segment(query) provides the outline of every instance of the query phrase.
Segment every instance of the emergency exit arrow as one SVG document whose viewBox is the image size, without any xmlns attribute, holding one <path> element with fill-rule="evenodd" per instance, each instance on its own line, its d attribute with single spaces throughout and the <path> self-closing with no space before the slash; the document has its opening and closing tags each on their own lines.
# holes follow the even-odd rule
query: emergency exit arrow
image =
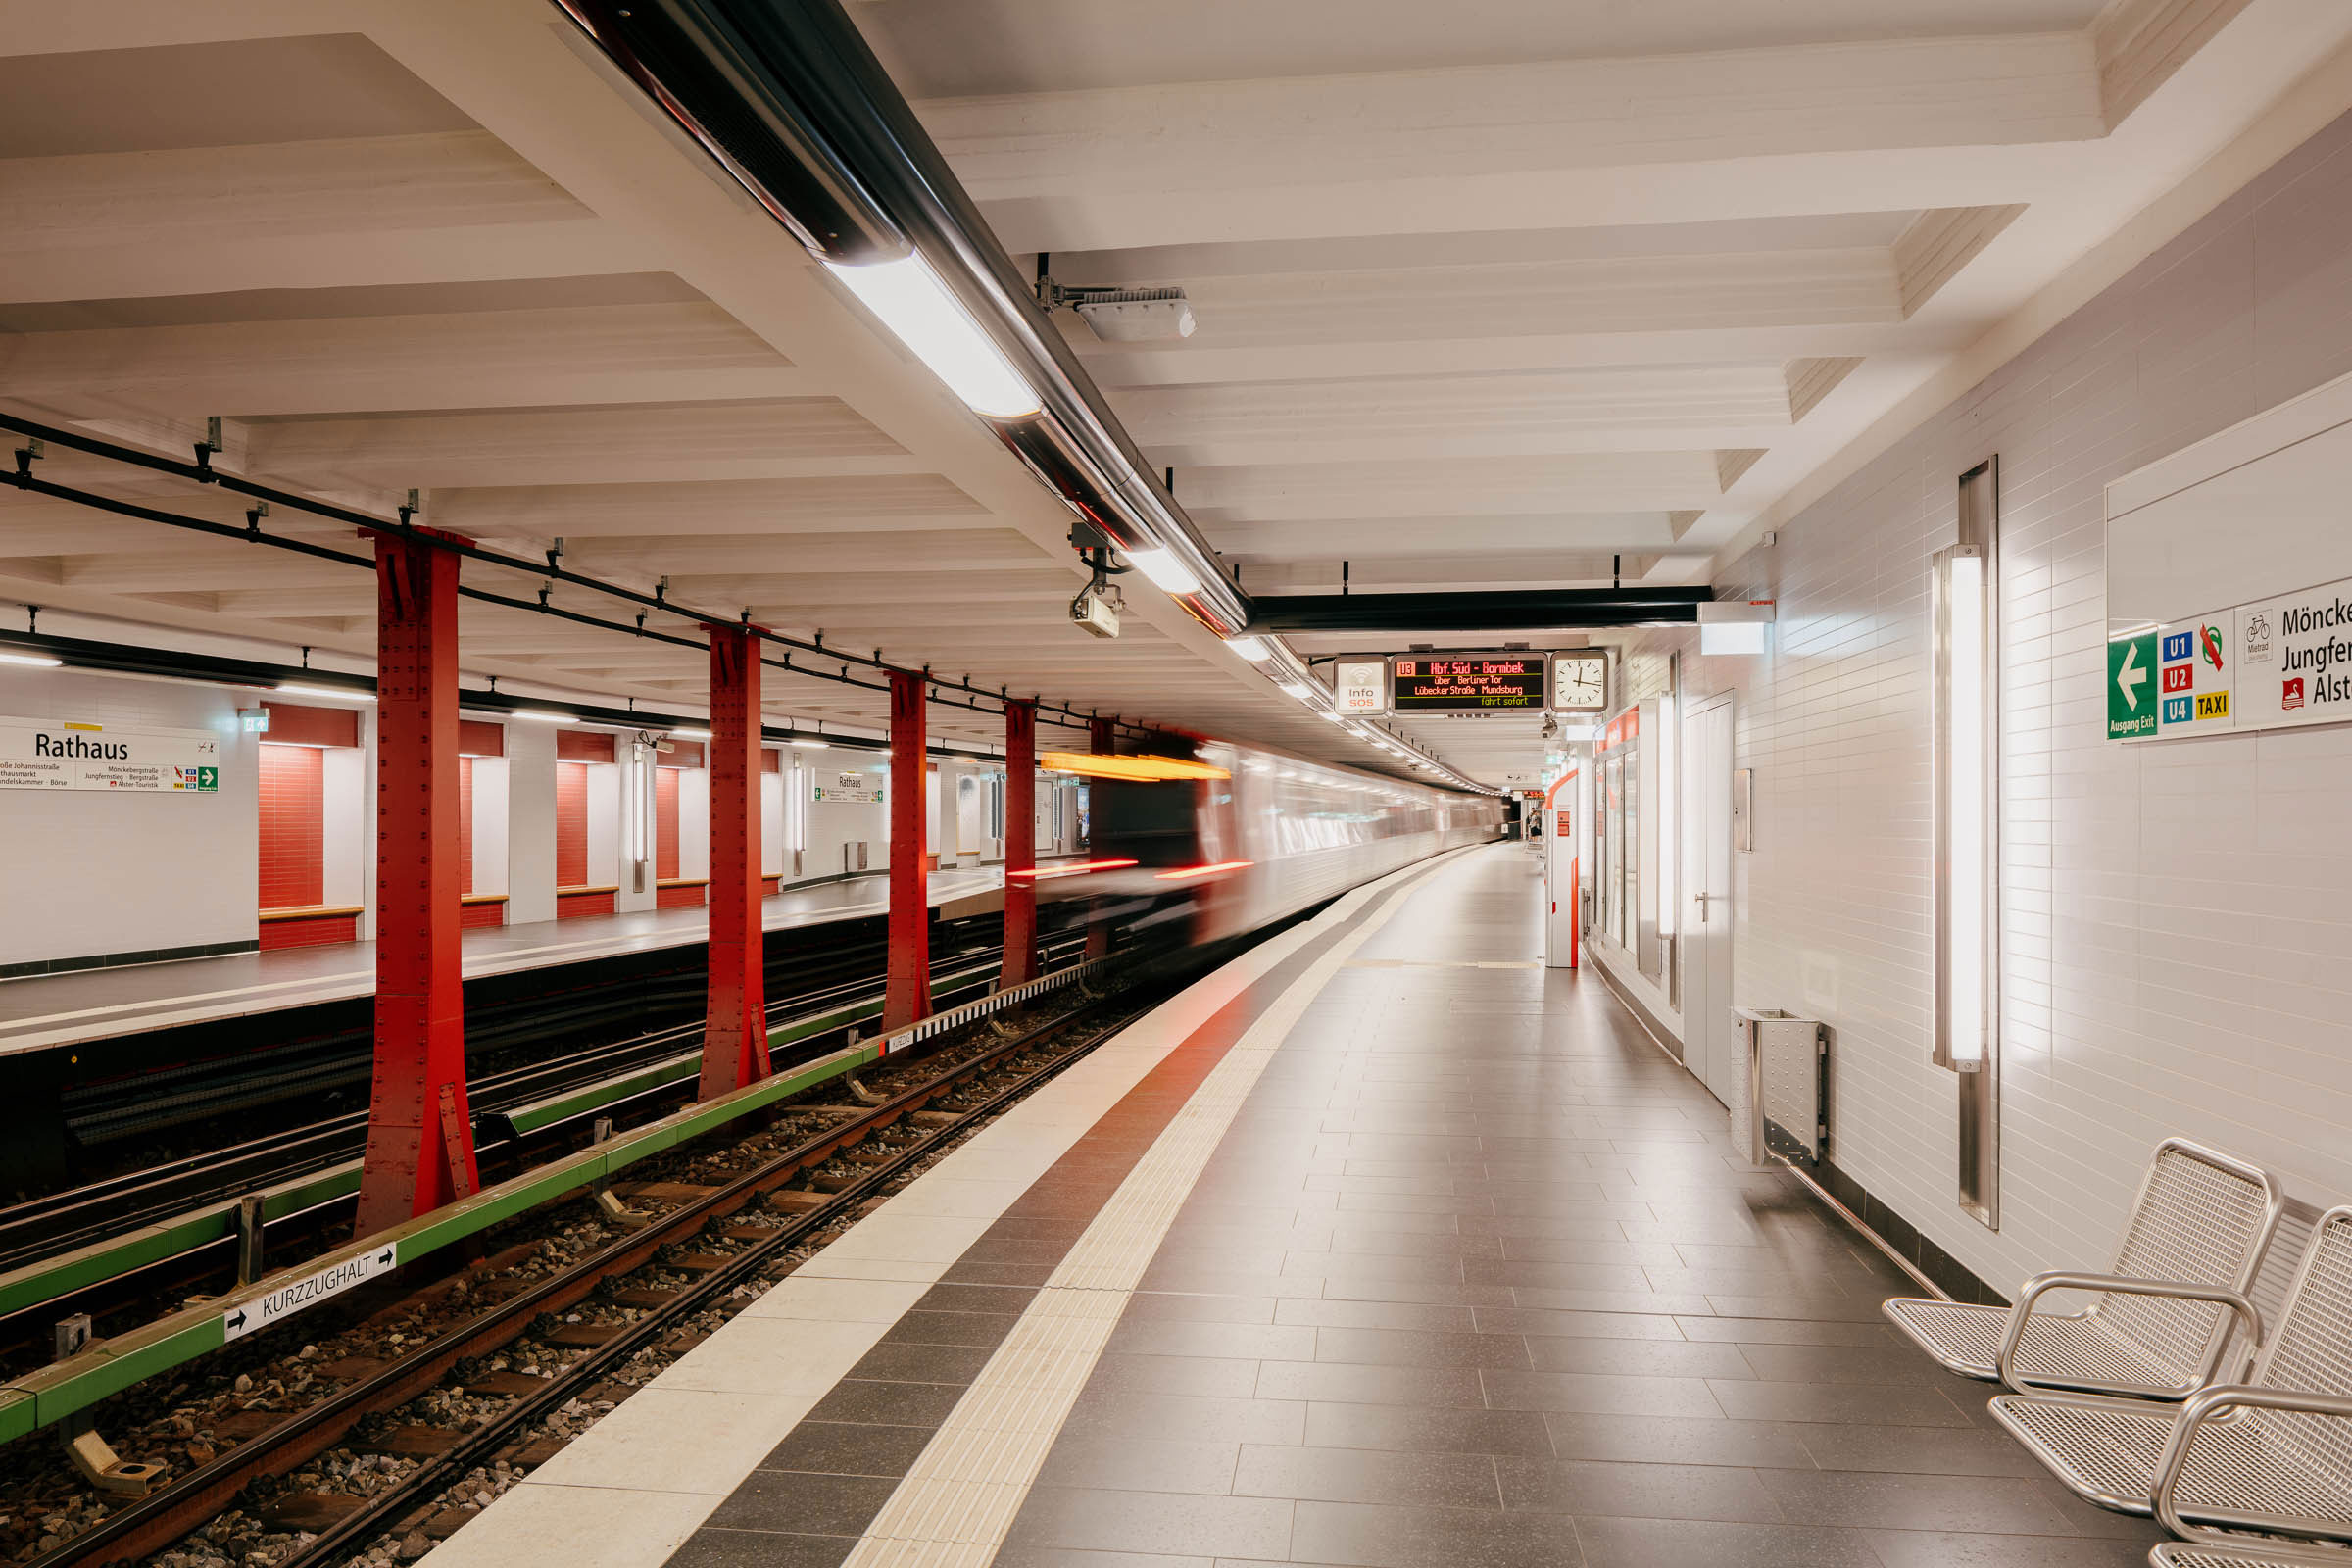
<svg viewBox="0 0 2352 1568">
<path fill-rule="evenodd" d="M 2145 682 L 2150 672 L 2136 663 L 2137 643 L 2128 645 L 2115 679 L 2129 707 L 2135 710 L 2137 706 L 2137 688 Z"/>
</svg>

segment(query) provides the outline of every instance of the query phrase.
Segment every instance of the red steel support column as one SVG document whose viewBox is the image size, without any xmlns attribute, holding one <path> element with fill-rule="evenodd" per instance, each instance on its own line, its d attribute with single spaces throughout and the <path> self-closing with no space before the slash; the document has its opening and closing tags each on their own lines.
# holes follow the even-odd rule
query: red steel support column
<svg viewBox="0 0 2352 1568">
<path fill-rule="evenodd" d="M 473 1192 L 478 1185 L 466 1085 L 462 975 L 458 705 L 458 558 L 419 539 L 377 537 L 378 588 L 378 830 L 376 979 L 371 1104 L 357 1216 L 357 1233 L 364 1236 L 399 1224 Z"/>
<path fill-rule="evenodd" d="M 1090 916 L 1085 954 L 1088 959 L 1106 956 L 1110 949 L 1110 932 L 1108 922 L 1101 917 L 1102 901 L 1097 899 Z M 1095 717 L 1089 723 L 1089 750 L 1092 755 L 1104 756 L 1115 754 L 1115 720 Z M 1090 837 L 1087 850 L 1090 858 L 1100 858 L 1091 832 L 1091 822 L 1095 819 L 1090 811 Z"/>
<path fill-rule="evenodd" d="M 760 633 L 747 627 L 709 627 L 710 657 L 709 784 L 708 1009 L 699 1097 L 707 1101 L 766 1077 L 770 1070 L 764 1008 L 760 797 L 761 713 Z"/>
<path fill-rule="evenodd" d="M 926 764 L 925 736 L 926 695 L 924 678 L 916 672 L 893 671 L 889 675 L 891 694 L 891 761 L 889 791 L 889 947 L 883 1029 L 887 1031 L 904 1027 L 930 1013 L 927 880 L 925 868 Z"/>
<path fill-rule="evenodd" d="M 1027 873 L 1036 869 L 1035 747 L 1036 703 L 1007 701 L 1004 708 L 1006 777 L 1004 800 L 1005 883 L 1004 920 L 1004 954 L 1001 984 L 1007 989 L 1038 977 L 1036 879 Z"/>
</svg>

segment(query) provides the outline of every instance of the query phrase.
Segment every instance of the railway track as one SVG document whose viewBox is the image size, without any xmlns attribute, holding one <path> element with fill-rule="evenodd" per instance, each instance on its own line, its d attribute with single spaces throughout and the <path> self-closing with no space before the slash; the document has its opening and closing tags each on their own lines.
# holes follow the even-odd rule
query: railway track
<svg viewBox="0 0 2352 1568">
<path fill-rule="evenodd" d="M 335 1113 L 306 1128 L 164 1160 L 140 1169 L 0 1209 L 0 1270 L 36 1271 L 44 1261 L 174 1220 L 208 1204 L 234 1204 L 239 1196 L 334 1170 L 357 1159 L 366 1139 L 365 1111 Z M 629 1040 L 603 1043 L 487 1075 L 475 1085 L 477 1153 L 487 1178 L 582 1140 L 596 1117 L 608 1117 L 624 1126 L 691 1098 L 700 1023 L 658 1029 Z M 57 1319 L 80 1311 L 100 1319 L 101 1331 L 162 1298 L 172 1300 L 231 1276 L 240 1240 L 231 1230 L 160 1260 L 102 1274 L 60 1292 L 26 1292 L 15 1302 L 0 1289 L 0 1355 L 10 1365 L 38 1364 Z M 864 982 L 830 986 L 788 999 L 771 1009 L 771 1026 L 782 1032 L 774 1053 L 780 1069 L 840 1044 L 856 1025 L 841 1021 L 880 1004 L 879 987 Z M 348 1222 L 353 1194 L 337 1188 L 262 1222 L 264 1253 L 273 1259 L 315 1244 Z M 945 983 L 936 995 L 942 1007 L 984 994 L 995 974 L 992 953 L 961 956 L 972 973 Z M 1050 963 L 1076 955 L 1084 938 L 1062 935 L 1048 940 L 1044 955 Z M 583 1105 L 536 1119 L 522 1113 L 569 1095 L 583 1096 Z M 0 1288 L 16 1276 L 0 1272 Z"/>
<path fill-rule="evenodd" d="M 795 1250 L 855 1218 L 865 1204 L 1119 1029 L 1139 1007 L 1113 996 L 1000 1040 L 980 1034 L 889 1069 L 896 1081 L 848 1104 L 790 1103 L 780 1109 L 788 1130 L 753 1135 L 743 1169 L 702 1191 L 665 1188 L 675 1204 L 477 1309 L 447 1279 L 426 1283 L 371 1314 L 381 1320 L 421 1306 L 434 1328 L 395 1358 L 255 1432 L 140 1499 L 121 1501 L 94 1522 L 23 1560 L 50 1568 L 143 1559 L 172 1545 L 270 1484 L 327 1453 L 367 1421 L 470 1376 L 469 1396 L 484 1388 L 510 1390 L 495 1410 L 469 1420 L 353 1506 L 313 1500 L 312 1518 L 336 1515 L 317 1530 L 290 1532 L 289 1550 L 270 1555 L 275 1568 L 320 1568 L 346 1559 L 515 1443 L 521 1435 L 748 1285 L 789 1272 Z M 568 1335 L 580 1352 L 529 1380 L 465 1371 L 528 1335 L 564 1337 L 563 1320 L 609 1286 L 635 1304 L 610 1334 Z M 713 1240 L 713 1228 L 757 1204 L 768 1211 Z M 303 1516 L 304 1494 L 271 1498 L 278 1517 Z M 803 1188 L 787 1186 L 813 1171 L 818 1178 Z M 650 1272 L 658 1283 L 627 1285 Z"/>
</svg>

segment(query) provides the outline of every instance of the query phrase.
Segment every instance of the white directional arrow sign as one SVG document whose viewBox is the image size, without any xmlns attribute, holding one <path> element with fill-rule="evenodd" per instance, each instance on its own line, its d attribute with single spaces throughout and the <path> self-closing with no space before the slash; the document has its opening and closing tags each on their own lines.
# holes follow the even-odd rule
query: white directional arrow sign
<svg viewBox="0 0 2352 1568">
<path fill-rule="evenodd" d="M 2137 689 L 2149 679 L 2150 670 L 2137 664 L 2137 644 L 2128 645 L 2115 680 L 2130 709 L 2136 710 L 2138 704 Z"/>
</svg>

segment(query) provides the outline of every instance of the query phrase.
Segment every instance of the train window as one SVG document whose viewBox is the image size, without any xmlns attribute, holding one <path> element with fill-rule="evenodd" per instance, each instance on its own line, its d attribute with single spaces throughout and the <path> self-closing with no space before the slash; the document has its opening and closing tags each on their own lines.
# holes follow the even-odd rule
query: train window
<svg viewBox="0 0 2352 1568">
<path fill-rule="evenodd" d="M 1148 866 L 1192 864 L 1196 834 L 1196 791 L 1191 781 L 1135 782 L 1120 780 L 1099 780 L 1092 785 L 1093 845 L 1098 854 L 1133 858 Z"/>
</svg>

